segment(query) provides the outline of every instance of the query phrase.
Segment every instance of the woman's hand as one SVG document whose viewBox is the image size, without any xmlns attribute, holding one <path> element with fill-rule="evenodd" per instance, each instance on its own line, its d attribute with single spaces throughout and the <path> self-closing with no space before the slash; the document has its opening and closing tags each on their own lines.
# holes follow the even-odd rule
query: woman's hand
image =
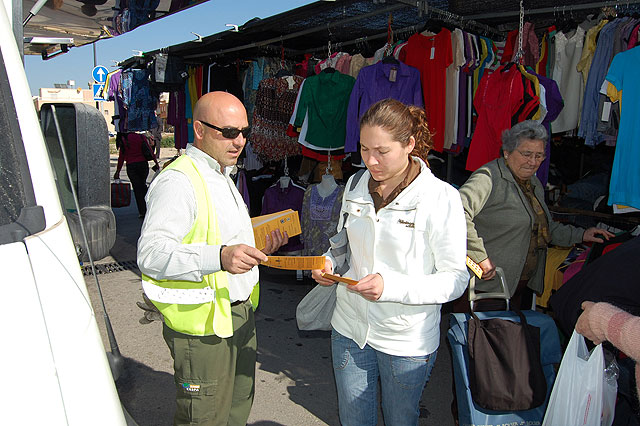
<svg viewBox="0 0 640 426">
<path fill-rule="evenodd" d="M 368 300 L 373 301 L 377 301 L 381 297 L 384 287 L 384 280 L 380 274 L 376 273 L 377 274 L 370 274 L 358 281 L 358 284 L 347 287 L 351 290 L 360 293 L 361 296 Z"/>
<path fill-rule="evenodd" d="M 119 172 L 117 171 L 116 171 L 113 177 L 114 180 L 119 180 L 120 178 Z"/>
<path fill-rule="evenodd" d="M 493 263 L 490 258 L 488 258 L 478 263 L 481 268 L 483 272 L 482 277 L 483 280 L 489 280 L 495 277 L 496 273 L 496 267 Z"/>
<path fill-rule="evenodd" d="M 603 243 L 606 238 L 608 240 L 616 235 L 606 230 L 594 227 L 586 229 L 583 235 L 583 242 L 592 242 Z M 596 237 L 596 235 L 601 235 L 604 239 Z"/>
<path fill-rule="evenodd" d="M 312 277 L 319 285 L 328 286 L 334 285 L 336 282 L 330 279 L 322 277 L 322 274 L 325 273 L 333 274 L 333 267 L 332 263 L 329 259 L 325 258 L 325 265 L 323 269 L 318 269 L 312 270 Z"/>
</svg>

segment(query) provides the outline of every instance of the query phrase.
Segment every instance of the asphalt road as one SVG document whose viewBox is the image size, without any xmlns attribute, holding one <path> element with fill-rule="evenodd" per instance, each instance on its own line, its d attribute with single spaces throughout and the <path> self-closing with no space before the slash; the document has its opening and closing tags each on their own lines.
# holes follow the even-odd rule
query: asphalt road
<svg viewBox="0 0 640 426">
<path fill-rule="evenodd" d="M 318 425 L 339 425 L 336 394 L 331 363 L 329 332 L 304 332 L 297 329 L 295 318 L 295 306 L 314 285 L 310 279 L 297 280 L 294 272 L 263 268 L 261 272 L 261 295 L 260 306 L 256 314 L 258 349 L 256 372 L 256 396 L 248 424 L 258 426 L 290 425 L 295 426 Z M 140 323 L 143 312 L 136 304 L 142 297 L 139 271 L 135 266 L 136 245 L 142 221 L 138 217 L 133 200 L 129 207 L 114 209 L 117 222 L 117 239 L 110 256 L 97 262 L 105 270 L 108 266 L 115 271 L 97 274 L 107 311 L 115 333 L 119 348 L 125 360 L 123 375 L 116 381 L 122 403 L 139 426 L 172 425 L 175 393 L 172 374 L 172 360 L 161 335 L 161 324 L 157 321 L 147 324 Z M 450 426 L 454 424 L 450 411 L 452 396 L 451 364 L 443 327 L 437 361 L 421 402 L 420 425 Z M 104 325 L 102 308 L 98 298 L 95 278 L 90 275 L 85 277 L 105 346 L 109 348 Z M 163 148 L 163 158 L 169 159 L 175 152 Z M 112 174 L 117 158 L 111 156 Z M 123 170 L 121 178 L 127 179 Z M 443 322 L 449 322 L 444 314 Z"/>
</svg>

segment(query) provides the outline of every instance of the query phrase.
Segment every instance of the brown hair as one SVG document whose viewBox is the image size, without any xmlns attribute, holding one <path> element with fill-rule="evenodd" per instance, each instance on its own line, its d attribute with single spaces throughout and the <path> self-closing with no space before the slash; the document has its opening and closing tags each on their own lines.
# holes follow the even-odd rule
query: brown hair
<svg viewBox="0 0 640 426">
<path fill-rule="evenodd" d="M 432 135 L 428 128 L 425 110 L 419 107 L 406 105 L 394 99 L 384 99 L 371 106 L 363 116 L 360 121 L 360 130 L 365 126 L 380 127 L 391 135 L 393 139 L 406 146 L 409 142 L 410 137 L 413 136 L 416 142 L 412 154 L 422 159 L 428 165 L 427 155 L 433 147 Z"/>
</svg>

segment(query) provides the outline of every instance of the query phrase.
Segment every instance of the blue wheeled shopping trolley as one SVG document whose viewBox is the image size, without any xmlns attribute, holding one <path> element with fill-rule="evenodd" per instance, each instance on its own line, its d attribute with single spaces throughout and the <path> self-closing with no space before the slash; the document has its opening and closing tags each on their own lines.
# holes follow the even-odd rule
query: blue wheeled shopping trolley
<svg viewBox="0 0 640 426">
<path fill-rule="evenodd" d="M 544 374 L 547 382 L 547 397 L 544 404 L 536 408 L 524 411 L 508 412 L 500 412 L 484 409 L 476 405 L 472 399 L 469 382 L 469 358 L 467 344 L 468 321 L 472 317 L 468 314 L 460 313 L 450 314 L 450 324 L 447 337 L 451 347 L 454 373 L 454 381 L 457 400 L 459 425 L 464 426 L 512 426 L 532 426 L 541 425 L 549 397 L 556 375 L 554 365 L 560 363 L 562 356 L 557 329 L 553 319 L 546 315 L 532 310 L 523 311 L 529 325 L 540 327 L 540 341 L 541 347 L 540 356 Z M 476 294 L 474 290 L 474 276 L 470 282 L 469 288 L 470 302 L 473 309 L 473 300 L 488 298 L 504 298 L 508 304 L 509 294 L 501 268 L 496 268 L 502 284 L 503 293 L 488 293 Z M 474 312 L 480 320 L 496 318 L 520 322 L 520 318 L 515 312 L 505 311 L 494 311 L 490 312 Z M 510 343 L 504 342 L 505 346 Z"/>
</svg>

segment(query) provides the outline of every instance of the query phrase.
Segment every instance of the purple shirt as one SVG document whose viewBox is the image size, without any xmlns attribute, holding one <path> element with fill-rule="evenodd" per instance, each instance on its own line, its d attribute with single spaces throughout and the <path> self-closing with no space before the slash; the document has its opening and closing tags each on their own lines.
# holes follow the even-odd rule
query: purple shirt
<svg viewBox="0 0 640 426">
<path fill-rule="evenodd" d="M 540 85 L 542 85 L 545 89 L 545 96 L 547 113 L 541 124 L 546 128 L 549 135 L 549 139 L 546 145 L 546 158 L 539 167 L 536 174 L 543 186 L 546 186 L 548 179 L 550 163 L 550 152 L 551 138 L 550 123 L 556 119 L 564 106 L 563 99 L 556 82 L 553 80 L 535 73 L 529 69 L 529 72 L 537 77 Z"/>
<path fill-rule="evenodd" d="M 360 128 L 359 123 L 362 116 L 373 104 L 383 99 L 392 98 L 409 105 L 424 107 L 420 77 L 420 72 L 415 68 L 402 63 L 396 64 L 377 62 L 379 63 L 362 68 L 351 93 L 347 114 L 345 152 L 357 152 L 360 136 Z M 392 74 L 392 69 L 397 70 Z"/>
<path fill-rule="evenodd" d="M 302 210 L 302 206 L 304 194 L 304 189 L 295 185 L 291 182 L 286 188 L 281 188 L 277 182 L 268 188 L 267 188 L 264 194 L 262 205 L 261 215 L 275 213 L 283 210 L 290 209 L 297 211 L 299 215 Z M 289 242 L 278 250 L 280 252 L 287 252 L 301 250 L 303 247 L 300 236 L 289 237 Z"/>
</svg>

